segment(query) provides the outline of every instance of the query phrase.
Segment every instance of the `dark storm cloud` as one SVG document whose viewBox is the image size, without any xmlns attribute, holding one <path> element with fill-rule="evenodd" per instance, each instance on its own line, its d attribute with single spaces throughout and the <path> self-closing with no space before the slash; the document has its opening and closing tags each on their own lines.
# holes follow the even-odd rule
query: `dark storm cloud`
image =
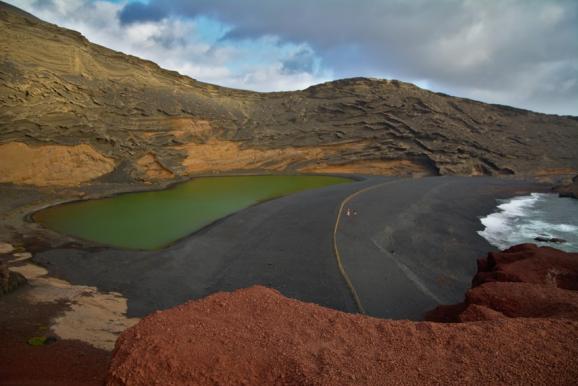
<svg viewBox="0 0 578 386">
<path fill-rule="evenodd" d="M 121 11 L 119 16 L 121 23 L 128 24 L 136 22 L 151 21 L 157 21 L 162 19 L 167 16 L 167 12 L 165 10 L 160 4 L 158 5 L 152 3 L 148 4 L 144 4 L 139 2 L 135 2 L 133 3 L 128 3 Z"/>
<path fill-rule="evenodd" d="M 274 35 L 283 40 L 308 44 L 335 72 L 338 77 L 365 75 L 389 76 L 411 81 L 420 80 L 443 90 L 499 102 L 562 111 L 578 101 L 575 93 L 578 81 L 578 2 L 574 0 L 492 0 L 484 1 L 462 0 L 294 0 L 290 1 L 272 0 L 177 0 L 169 2 L 151 0 L 148 5 L 138 4 L 140 14 L 158 17 L 165 14 L 212 17 L 233 27 L 226 39 L 243 39 Z M 127 5 L 134 11 L 128 13 L 137 14 L 135 3 Z M 298 64 L 289 62 L 287 70 Z M 578 107 L 573 107 L 574 113 L 578 113 Z"/>
</svg>

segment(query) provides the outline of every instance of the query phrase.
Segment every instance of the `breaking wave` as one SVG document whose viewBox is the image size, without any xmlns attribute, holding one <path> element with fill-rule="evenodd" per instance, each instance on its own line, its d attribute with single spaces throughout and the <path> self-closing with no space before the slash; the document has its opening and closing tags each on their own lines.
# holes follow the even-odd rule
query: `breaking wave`
<svg viewBox="0 0 578 386">
<path fill-rule="evenodd" d="M 477 232 L 491 244 L 501 249 L 522 243 L 535 243 L 539 245 L 546 245 L 571 252 L 578 252 L 578 201 L 570 198 L 561 198 L 555 194 L 533 193 L 531 195 L 516 197 L 504 200 L 498 200 L 498 211 L 480 219 L 485 229 Z M 537 242 L 536 237 L 555 238 L 566 240 L 566 243 Z"/>
</svg>

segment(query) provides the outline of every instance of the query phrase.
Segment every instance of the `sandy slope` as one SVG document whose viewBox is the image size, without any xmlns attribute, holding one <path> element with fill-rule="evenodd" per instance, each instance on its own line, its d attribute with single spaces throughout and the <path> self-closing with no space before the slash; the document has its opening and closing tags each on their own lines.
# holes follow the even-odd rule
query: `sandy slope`
<svg viewBox="0 0 578 386">
<path fill-rule="evenodd" d="M 415 174 L 472 175 L 576 175 L 578 168 L 578 122 L 575 118 L 541 114 L 504 106 L 493 105 L 431 92 L 401 81 L 358 78 L 335 81 L 292 92 L 262 93 L 230 89 L 200 82 L 160 68 L 157 64 L 92 44 L 79 33 L 52 25 L 0 2 L 0 49 L 3 54 L 0 69 L 0 144 L 26 143 L 38 150 L 30 155 L 41 162 L 43 151 L 57 145 L 61 154 L 75 153 L 77 145 L 90 146 L 95 157 L 63 158 L 58 167 L 72 172 L 83 162 L 82 168 L 89 169 L 86 178 L 97 178 L 110 165 L 96 160 L 114 160 L 114 176 L 125 181 L 173 179 L 194 174 L 242 171 L 343 171 L 389 175 Z M 45 174 L 40 170 L 22 171 L 25 175 L 13 172 L 8 180 L 16 183 L 74 185 L 78 178 L 73 172 L 69 181 L 58 175 Z M 6 160 L 0 151 L 0 164 Z"/>
</svg>

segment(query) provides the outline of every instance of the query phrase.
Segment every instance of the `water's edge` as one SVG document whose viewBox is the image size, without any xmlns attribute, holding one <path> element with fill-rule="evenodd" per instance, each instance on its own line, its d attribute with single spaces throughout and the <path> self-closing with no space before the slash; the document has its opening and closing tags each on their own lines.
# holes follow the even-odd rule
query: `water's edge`
<svg viewBox="0 0 578 386">
<path fill-rule="evenodd" d="M 498 201 L 497 211 L 479 219 L 485 228 L 477 233 L 492 245 L 502 249 L 521 243 L 533 243 L 543 246 L 551 246 L 569 252 L 578 252 L 578 200 L 560 197 L 556 194 L 546 193 L 533 193 L 529 195 L 515 197 Z M 545 242 L 534 240 L 538 237 L 563 239 L 563 243 Z"/>
</svg>

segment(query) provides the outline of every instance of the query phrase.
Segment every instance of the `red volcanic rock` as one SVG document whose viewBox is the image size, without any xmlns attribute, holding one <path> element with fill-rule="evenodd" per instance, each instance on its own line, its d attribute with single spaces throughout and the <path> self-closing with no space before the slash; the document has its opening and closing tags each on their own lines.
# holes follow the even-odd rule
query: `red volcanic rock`
<svg viewBox="0 0 578 386">
<path fill-rule="evenodd" d="M 498 253 L 491 253 L 479 262 L 479 271 L 463 303 L 438 307 L 427 315 L 430 320 L 462 323 L 443 324 L 428 322 L 391 321 L 349 314 L 286 298 L 274 290 L 258 287 L 218 294 L 149 316 L 122 334 L 117 343 L 107 380 L 108 385 L 297 385 L 472 384 L 575 384 L 578 374 L 578 254 L 566 253 L 552 248 L 523 244 Z"/>
<path fill-rule="evenodd" d="M 468 317 L 460 316 L 460 321 L 491 320 L 498 318 L 500 314 L 504 317 L 562 318 L 578 320 L 578 292 L 547 286 L 540 286 L 528 283 L 510 282 L 490 282 L 474 288 L 467 293 L 465 302 L 468 306 L 462 311 L 468 313 Z M 473 317 L 468 309 L 473 306 L 485 307 L 485 314 L 477 318 Z"/>
<path fill-rule="evenodd" d="M 448 324 L 384 320 L 345 313 L 286 298 L 276 291 L 262 287 L 254 287 L 229 293 L 220 293 L 161 312 L 154 313 L 123 333 L 117 342 L 107 380 L 108 385 L 371 385 L 398 384 L 419 385 L 426 384 L 574 384 L 578 376 L 578 321 L 562 319 L 507 318 L 483 322 Z"/>
<path fill-rule="evenodd" d="M 538 247 L 533 244 L 521 244 L 500 252 L 490 252 L 486 258 L 478 260 L 478 272 L 473 280 L 472 288 L 467 292 L 464 303 L 440 306 L 426 314 L 426 319 L 430 321 L 447 322 L 460 322 L 490 320 L 511 317 L 558 318 L 578 320 L 578 253 L 569 253 L 548 247 Z"/>
<path fill-rule="evenodd" d="M 578 253 L 568 253 L 549 247 L 538 247 L 534 244 L 521 244 L 500 252 L 492 252 L 484 259 L 478 260 L 478 272 L 473 281 L 473 287 L 492 281 L 507 282 L 521 282 L 563 288 L 571 290 L 578 290 Z"/>
</svg>

